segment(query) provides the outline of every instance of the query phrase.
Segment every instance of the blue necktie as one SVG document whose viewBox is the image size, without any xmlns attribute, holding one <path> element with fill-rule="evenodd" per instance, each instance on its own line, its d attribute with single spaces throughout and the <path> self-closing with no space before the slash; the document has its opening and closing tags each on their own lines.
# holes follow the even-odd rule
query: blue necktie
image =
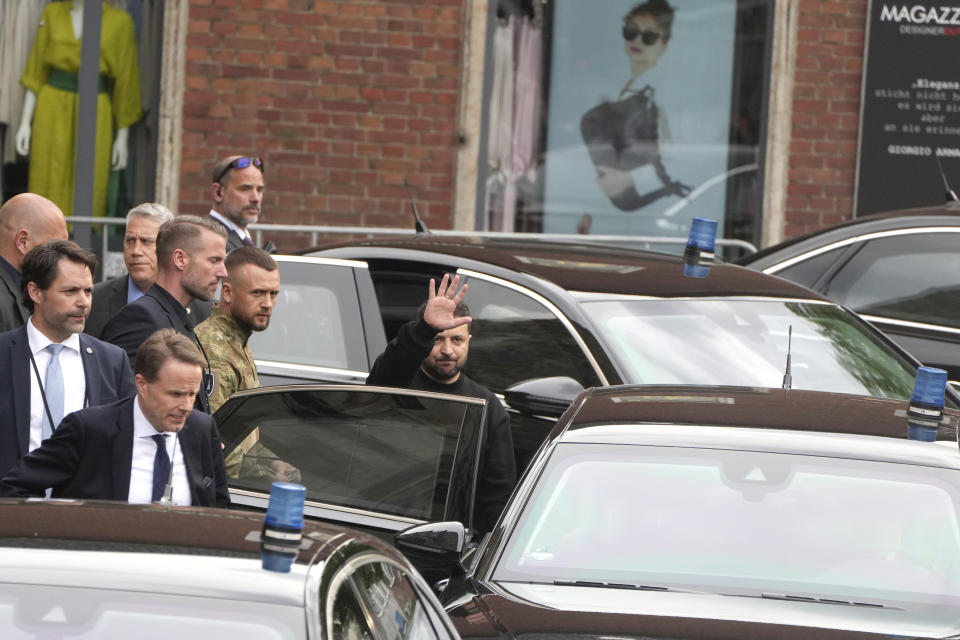
<svg viewBox="0 0 960 640">
<path fill-rule="evenodd" d="M 152 495 L 151 502 L 158 502 L 163 495 L 163 492 L 170 475 L 171 462 L 166 447 L 166 435 L 157 433 L 151 436 L 157 446 L 154 462 L 153 473 Z"/>
<path fill-rule="evenodd" d="M 246 246 L 254 246 L 254 242 L 252 240 L 249 236 L 245 236 L 242 240 L 243 244 Z"/>
<path fill-rule="evenodd" d="M 42 440 L 49 438 L 62 420 L 64 412 L 64 381 L 59 356 L 65 345 L 58 343 L 51 343 L 44 349 L 50 353 L 50 359 L 46 369 L 44 385 L 44 393 L 53 423 L 52 425 L 45 416 L 42 422 Z"/>
</svg>

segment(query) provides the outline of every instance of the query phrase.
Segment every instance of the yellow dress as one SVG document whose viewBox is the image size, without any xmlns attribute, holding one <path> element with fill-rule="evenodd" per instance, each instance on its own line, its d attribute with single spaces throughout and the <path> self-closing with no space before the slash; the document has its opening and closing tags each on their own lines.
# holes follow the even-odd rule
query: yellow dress
<svg viewBox="0 0 960 640">
<path fill-rule="evenodd" d="M 69 0 L 49 4 L 44 10 L 33 47 L 20 83 L 37 94 L 37 101 L 32 126 L 28 189 L 32 192 L 43 195 L 57 204 L 66 215 L 73 215 L 78 101 L 78 93 L 52 87 L 47 82 L 52 67 L 77 74 L 81 58 L 81 41 L 75 38 L 70 13 L 72 4 Z M 103 3 L 101 32 L 100 74 L 113 79 L 112 92 L 98 94 L 93 214 L 102 216 L 105 210 L 114 128 L 128 128 L 141 117 L 141 104 L 136 40 L 132 18 L 126 13 Z"/>
</svg>

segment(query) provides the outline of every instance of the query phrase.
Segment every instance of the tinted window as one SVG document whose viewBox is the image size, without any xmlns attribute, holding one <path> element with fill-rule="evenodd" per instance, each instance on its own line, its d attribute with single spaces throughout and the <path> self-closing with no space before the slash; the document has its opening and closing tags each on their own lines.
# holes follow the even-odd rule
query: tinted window
<svg viewBox="0 0 960 640">
<path fill-rule="evenodd" d="M 307 500 L 420 519 L 443 519 L 448 498 L 467 503 L 472 492 L 472 462 L 476 452 L 483 401 L 463 398 L 443 399 L 427 395 L 395 394 L 359 387 L 353 389 L 301 390 L 257 394 L 249 397 L 219 425 L 225 445 L 230 487 L 267 493 L 274 479 L 296 479 L 307 487 Z M 298 471 L 299 479 L 286 475 L 292 468 Z"/>
<path fill-rule="evenodd" d="M 374 636 L 367 623 L 365 614 L 350 583 L 345 581 L 338 590 L 334 600 L 332 620 L 333 634 L 335 638 L 347 640 L 374 640 Z"/>
<path fill-rule="evenodd" d="M 626 374 L 627 382 L 639 384 L 682 384 L 781 387 L 790 344 L 793 388 L 906 399 L 912 391 L 915 368 L 883 341 L 879 334 L 837 305 L 730 299 L 726 300 L 622 300 L 583 303 L 583 308 L 594 320 Z M 792 340 L 787 339 L 792 326 Z"/>
<path fill-rule="evenodd" d="M 250 341 L 251 349 L 257 359 L 262 360 L 363 371 L 368 371 L 362 323 L 352 267 L 345 266 L 279 261 L 281 281 L 280 291 L 268 330 L 252 334 Z"/>
<path fill-rule="evenodd" d="M 812 257 L 778 271 L 774 275 L 781 277 L 796 283 L 812 288 L 816 282 L 830 267 L 833 263 L 849 247 L 841 247 Z"/>
<path fill-rule="evenodd" d="M 587 387 L 600 385 L 599 380 L 585 355 L 568 330 L 549 310 L 536 300 L 511 289 L 476 278 L 469 278 L 469 291 L 465 300 L 469 307 L 473 320 L 467 374 L 478 382 L 499 392 L 516 382 L 531 378 L 555 376 L 569 376 Z"/>
<path fill-rule="evenodd" d="M 880 238 L 869 242 L 843 267 L 830 283 L 827 295 L 860 313 L 887 316 L 904 320 L 960 327 L 960 233 L 944 233 L 940 232 Z"/>
</svg>

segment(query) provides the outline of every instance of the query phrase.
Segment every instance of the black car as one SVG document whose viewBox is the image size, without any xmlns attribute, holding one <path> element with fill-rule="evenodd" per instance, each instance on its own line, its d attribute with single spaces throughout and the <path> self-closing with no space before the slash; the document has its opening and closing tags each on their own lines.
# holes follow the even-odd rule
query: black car
<svg viewBox="0 0 960 640">
<path fill-rule="evenodd" d="M 827 638 L 956 637 L 960 632 L 960 455 L 957 443 L 958 411 L 947 409 L 928 442 L 907 439 L 906 402 L 814 391 L 755 388 L 667 386 L 622 386 L 588 390 L 571 405 L 534 459 L 492 534 L 461 562 L 464 575 L 448 584 L 441 595 L 463 638 Z M 397 536 L 399 548 L 430 546 L 419 527 Z M 434 549 L 457 565 L 457 555 L 439 537 Z M 457 533 L 456 522 L 423 529 Z"/>
<path fill-rule="evenodd" d="M 952 381 L 960 380 L 960 228 L 960 207 L 948 206 L 895 212 L 860 218 L 770 247 L 741 260 L 741 264 L 806 286 L 853 310 L 874 324 L 925 364 L 947 370 Z"/>
<path fill-rule="evenodd" d="M 466 298 L 473 320 L 467 375 L 509 399 L 518 467 L 522 470 L 554 421 L 538 417 L 555 407 L 525 401 L 535 396 L 565 397 L 560 410 L 583 388 L 621 384 L 726 384 L 767 387 L 782 384 L 790 352 L 793 387 L 904 399 L 909 395 L 918 363 L 890 340 L 854 314 L 803 287 L 735 265 L 715 264 L 705 277 L 685 277 L 682 257 L 645 251 L 589 245 L 420 234 L 412 237 L 365 241 L 313 251 L 304 256 L 278 256 L 282 287 L 269 330 L 252 335 L 251 344 L 263 385 L 313 381 L 362 383 L 375 359 L 404 322 L 412 319 L 427 294 L 427 281 L 453 271 L 470 285 Z"/>
</svg>

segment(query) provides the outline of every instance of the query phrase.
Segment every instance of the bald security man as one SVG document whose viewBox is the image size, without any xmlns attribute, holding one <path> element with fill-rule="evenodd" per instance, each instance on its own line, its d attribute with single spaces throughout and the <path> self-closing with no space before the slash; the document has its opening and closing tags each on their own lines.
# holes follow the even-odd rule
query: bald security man
<svg viewBox="0 0 960 640">
<path fill-rule="evenodd" d="M 55 239 L 66 240 L 68 236 L 64 215 L 57 205 L 43 196 L 31 193 L 23 193 L 10 198 L 0 209 L 0 333 L 12 330 L 24 325 L 30 313 L 24 306 L 21 298 L 20 269 L 25 255 L 34 247 Z"/>
</svg>

